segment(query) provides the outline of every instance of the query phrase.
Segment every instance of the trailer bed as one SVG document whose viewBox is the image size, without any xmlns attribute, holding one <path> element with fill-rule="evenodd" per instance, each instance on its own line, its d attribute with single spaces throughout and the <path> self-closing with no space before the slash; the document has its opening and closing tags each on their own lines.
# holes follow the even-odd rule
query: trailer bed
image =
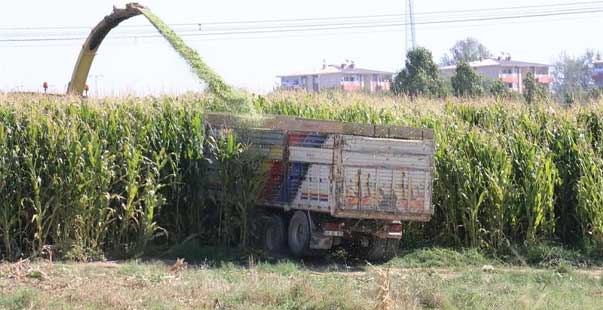
<svg viewBox="0 0 603 310">
<path fill-rule="evenodd" d="M 248 144 L 264 158 L 263 169 L 265 180 L 259 204 L 289 210 L 304 210 L 325 213 L 337 218 L 422 221 L 428 221 L 433 213 L 431 203 L 434 162 L 433 157 L 435 148 L 432 130 L 428 129 L 348 123 L 276 116 L 244 117 L 227 114 L 210 113 L 204 117 L 209 131 L 217 133 L 224 129 L 235 130 L 242 141 Z"/>
</svg>

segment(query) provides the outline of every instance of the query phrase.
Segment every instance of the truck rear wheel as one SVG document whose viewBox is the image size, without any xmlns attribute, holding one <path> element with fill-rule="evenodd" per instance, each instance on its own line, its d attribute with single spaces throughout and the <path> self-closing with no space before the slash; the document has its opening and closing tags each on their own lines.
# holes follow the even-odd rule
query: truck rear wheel
<svg viewBox="0 0 603 310">
<path fill-rule="evenodd" d="M 286 227 L 284 219 L 278 215 L 272 215 L 268 220 L 264 235 L 264 248 L 268 253 L 272 255 L 277 254 L 284 252 L 286 241 Z"/>
<path fill-rule="evenodd" d="M 296 211 L 291 219 L 290 218 L 288 233 L 288 242 L 289 248 L 292 254 L 297 257 L 308 255 L 309 251 L 309 246 L 311 235 L 310 226 L 309 221 L 305 213 L 300 211 Z"/>
<path fill-rule="evenodd" d="M 391 259 L 396 256 L 397 252 L 400 242 L 400 240 L 396 239 L 383 239 L 375 237 L 371 241 L 371 243 L 366 254 L 366 258 L 371 261 L 386 261 Z"/>
</svg>

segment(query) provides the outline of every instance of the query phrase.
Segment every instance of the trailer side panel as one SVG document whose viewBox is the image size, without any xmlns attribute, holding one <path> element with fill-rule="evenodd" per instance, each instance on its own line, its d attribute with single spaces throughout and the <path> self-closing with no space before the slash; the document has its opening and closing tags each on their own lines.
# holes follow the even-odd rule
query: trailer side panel
<svg viewBox="0 0 603 310">
<path fill-rule="evenodd" d="M 428 130 L 365 125 L 359 126 L 359 132 L 354 132 L 354 124 L 274 117 L 246 123 L 250 125 L 261 125 L 266 127 L 251 127 L 239 128 L 238 135 L 264 158 L 263 169 L 265 181 L 259 204 L 275 207 L 327 213 L 335 217 L 361 219 L 428 221 L 432 214 L 431 202 L 434 146 L 432 133 Z M 233 125 L 243 122 L 229 115 L 228 122 Z M 225 124 L 223 128 L 233 128 Z M 406 140 L 398 137 L 405 136 Z"/>
</svg>

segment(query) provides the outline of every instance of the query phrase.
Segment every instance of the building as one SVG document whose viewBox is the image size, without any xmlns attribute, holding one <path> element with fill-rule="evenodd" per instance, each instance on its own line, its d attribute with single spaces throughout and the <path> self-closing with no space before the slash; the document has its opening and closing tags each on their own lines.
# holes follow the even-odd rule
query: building
<svg viewBox="0 0 603 310">
<path fill-rule="evenodd" d="M 598 60 L 593 62 L 592 73 L 592 77 L 596 86 L 599 88 L 603 88 L 603 60 Z"/>
<path fill-rule="evenodd" d="M 311 92 L 316 92 L 328 89 L 341 89 L 347 91 L 360 91 L 377 92 L 389 90 L 393 74 L 392 72 L 364 69 L 356 67 L 353 61 L 337 65 L 329 65 L 323 64 L 322 69 L 312 72 L 307 72 L 278 76 L 282 89 L 299 89 Z"/>
<path fill-rule="evenodd" d="M 549 71 L 549 65 L 536 63 L 511 60 L 509 56 L 470 62 L 469 64 L 478 74 L 494 80 L 498 79 L 505 83 L 510 90 L 518 92 L 523 92 L 523 80 L 528 72 L 532 72 L 538 82 L 544 85 L 548 88 L 552 81 L 552 77 Z M 444 66 L 439 69 L 442 75 L 450 77 L 454 75 L 456 71 L 456 65 L 451 66 Z"/>
</svg>

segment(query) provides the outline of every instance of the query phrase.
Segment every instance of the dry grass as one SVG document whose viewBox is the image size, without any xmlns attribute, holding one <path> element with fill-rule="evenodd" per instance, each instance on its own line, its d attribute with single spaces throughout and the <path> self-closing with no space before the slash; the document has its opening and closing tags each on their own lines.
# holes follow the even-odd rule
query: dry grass
<svg viewBox="0 0 603 310">
<path fill-rule="evenodd" d="M 14 268 L 10 265 L 2 265 L 2 275 L 0 283 L 4 300 L 0 299 L 0 307 L 25 290 L 33 292 L 28 303 L 31 307 L 47 309 L 66 307 L 100 309 L 261 309 L 271 308 L 276 309 L 307 307 L 309 309 L 369 309 L 369 305 L 354 287 L 346 283 L 345 277 L 316 276 L 304 276 L 296 272 L 290 275 L 273 272 L 260 271 L 256 268 L 243 268 L 230 265 L 218 269 L 196 266 L 174 273 L 168 265 L 158 262 L 149 264 L 129 263 L 121 264 L 117 267 L 113 264 L 59 264 L 52 270 L 45 270 L 45 265 L 35 265 L 49 274 L 47 279 L 35 279 L 22 276 L 13 277 Z"/>
<path fill-rule="evenodd" d="M 482 272 L 478 266 L 454 271 L 443 268 L 400 269 L 369 266 L 362 272 L 316 272 L 291 262 L 269 264 L 250 260 L 251 266 L 240 266 L 226 263 L 220 267 L 205 265 L 191 265 L 173 272 L 173 265 L 182 266 L 184 261 L 161 262 L 57 263 L 49 270 L 45 261 L 31 263 L 26 261 L 10 264 L 0 264 L 0 309 L 368 309 L 567 309 L 580 304 L 582 309 L 596 309 L 602 301 L 603 281 L 590 275 L 577 272 L 560 273 L 555 270 L 539 270 L 524 268 L 496 268 L 489 272 Z M 40 271 L 45 277 L 27 276 L 32 270 Z"/>
</svg>

